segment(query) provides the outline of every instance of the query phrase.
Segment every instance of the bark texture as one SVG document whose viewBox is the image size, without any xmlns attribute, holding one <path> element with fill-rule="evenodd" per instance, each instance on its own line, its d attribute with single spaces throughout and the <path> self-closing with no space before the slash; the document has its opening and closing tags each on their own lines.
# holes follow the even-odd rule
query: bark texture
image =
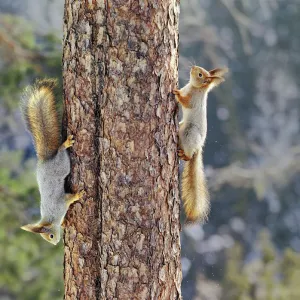
<svg viewBox="0 0 300 300">
<path fill-rule="evenodd" d="M 180 285 L 181 277 L 179 230 L 178 164 L 176 152 L 177 144 L 177 117 L 175 100 L 171 92 L 177 82 L 178 21 L 179 5 L 178 0 L 65 0 L 63 62 L 66 124 L 68 133 L 74 135 L 75 143 L 71 153 L 72 169 L 70 181 L 72 191 L 85 189 L 87 196 L 70 208 L 66 221 L 65 238 L 65 299 L 181 299 Z"/>
</svg>

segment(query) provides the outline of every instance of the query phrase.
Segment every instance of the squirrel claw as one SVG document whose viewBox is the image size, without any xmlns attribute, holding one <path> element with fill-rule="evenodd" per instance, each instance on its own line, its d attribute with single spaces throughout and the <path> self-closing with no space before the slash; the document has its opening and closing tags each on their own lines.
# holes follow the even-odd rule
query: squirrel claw
<svg viewBox="0 0 300 300">
<path fill-rule="evenodd" d="M 69 135 L 67 138 L 68 142 L 74 144 L 75 140 L 74 141 L 74 136 L 73 135 Z"/>
<path fill-rule="evenodd" d="M 83 198 L 86 194 L 87 193 L 83 190 L 79 192 L 78 195 L 79 198 Z"/>
</svg>

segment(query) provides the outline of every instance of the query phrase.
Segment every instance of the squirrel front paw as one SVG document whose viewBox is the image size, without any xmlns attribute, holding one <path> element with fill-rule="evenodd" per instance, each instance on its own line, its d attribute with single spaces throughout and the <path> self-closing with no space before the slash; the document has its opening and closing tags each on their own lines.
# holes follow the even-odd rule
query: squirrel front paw
<svg viewBox="0 0 300 300">
<path fill-rule="evenodd" d="M 190 103 L 192 95 L 191 93 L 183 96 L 181 91 L 177 89 L 175 89 L 172 91 L 175 96 L 176 96 L 176 100 L 184 107 L 187 108 L 191 108 Z"/>
<path fill-rule="evenodd" d="M 69 135 L 67 138 L 67 139 L 63 144 L 64 148 L 66 149 L 70 147 L 72 147 L 75 142 L 73 135 Z"/>
</svg>

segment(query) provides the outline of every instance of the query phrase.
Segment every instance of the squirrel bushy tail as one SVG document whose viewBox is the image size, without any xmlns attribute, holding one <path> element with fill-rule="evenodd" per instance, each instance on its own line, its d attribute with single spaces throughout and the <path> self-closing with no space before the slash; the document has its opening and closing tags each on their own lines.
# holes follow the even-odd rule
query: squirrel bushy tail
<svg viewBox="0 0 300 300">
<path fill-rule="evenodd" d="M 21 105 L 21 109 L 27 128 L 31 132 L 38 159 L 44 161 L 53 157 L 57 152 L 61 144 L 61 120 L 58 112 L 59 110 L 56 94 L 57 82 L 55 79 L 46 79 L 42 80 L 37 80 L 33 86 L 27 87 L 22 98 Z"/>
<path fill-rule="evenodd" d="M 209 195 L 208 191 L 204 172 L 203 167 L 202 154 L 201 150 L 194 154 L 191 160 L 185 162 L 182 178 L 182 198 L 187 218 L 188 221 L 193 222 L 198 220 L 202 221 L 206 221 L 210 209 L 209 200 Z"/>
</svg>

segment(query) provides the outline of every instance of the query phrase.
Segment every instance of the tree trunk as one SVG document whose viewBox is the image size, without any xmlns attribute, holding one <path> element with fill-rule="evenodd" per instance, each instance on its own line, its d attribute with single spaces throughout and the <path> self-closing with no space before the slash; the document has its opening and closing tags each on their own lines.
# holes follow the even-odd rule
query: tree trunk
<svg viewBox="0 0 300 300">
<path fill-rule="evenodd" d="M 64 20 L 63 64 L 66 124 L 68 133 L 75 136 L 75 144 L 71 151 L 72 168 L 70 182 L 72 191 L 85 190 L 87 195 L 70 209 L 66 219 L 65 239 L 65 299 L 181 299 L 180 285 L 181 278 L 179 230 L 178 162 L 176 153 L 177 145 L 177 119 L 175 99 L 171 93 L 177 82 L 178 21 L 179 5 L 178 0 L 88 0 L 84 1 L 66 0 Z"/>
</svg>

